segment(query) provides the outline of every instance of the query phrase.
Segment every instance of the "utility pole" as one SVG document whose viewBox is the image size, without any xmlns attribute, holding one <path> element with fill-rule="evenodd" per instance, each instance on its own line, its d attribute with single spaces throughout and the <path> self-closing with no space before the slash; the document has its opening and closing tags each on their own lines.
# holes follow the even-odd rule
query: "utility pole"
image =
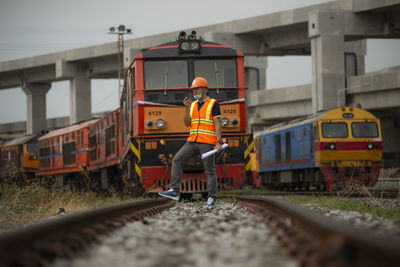
<svg viewBox="0 0 400 267">
<path fill-rule="evenodd" d="M 108 33 L 111 34 L 118 34 L 118 40 L 117 44 L 118 48 L 118 96 L 119 102 L 121 95 L 121 90 L 123 86 L 121 77 L 121 73 L 123 68 L 123 64 L 124 38 L 124 34 L 132 34 L 132 29 L 124 27 L 126 26 L 124 25 L 120 25 L 117 27 L 110 27 Z"/>
</svg>

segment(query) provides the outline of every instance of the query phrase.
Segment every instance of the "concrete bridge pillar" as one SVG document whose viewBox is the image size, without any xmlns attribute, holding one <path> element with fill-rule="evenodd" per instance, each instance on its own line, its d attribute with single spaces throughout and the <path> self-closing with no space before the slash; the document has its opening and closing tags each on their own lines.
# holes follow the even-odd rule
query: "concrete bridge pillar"
<svg viewBox="0 0 400 267">
<path fill-rule="evenodd" d="M 22 87 L 21 85 L 22 90 L 26 93 L 27 99 L 27 134 L 33 134 L 47 129 L 46 120 L 46 94 L 51 87 L 51 83 L 31 83 L 23 82 Z"/>
<path fill-rule="evenodd" d="M 342 13 L 339 10 L 335 11 L 328 11 L 314 10 L 309 13 L 309 19 L 308 23 L 309 31 L 309 36 L 311 40 L 312 68 L 312 112 L 314 113 L 322 110 L 326 110 L 337 106 L 338 101 L 338 97 L 344 97 L 343 91 L 345 87 L 345 65 L 344 56 L 345 52 L 344 37 L 344 21 Z"/>
<path fill-rule="evenodd" d="M 255 90 L 266 89 L 266 71 L 268 64 L 267 57 L 246 56 L 245 59 L 244 63 L 245 69 L 245 83 L 248 88 L 249 91 Z"/>
<path fill-rule="evenodd" d="M 58 60 L 56 63 L 56 78 L 61 79 L 70 79 L 70 125 L 82 121 L 87 120 L 91 118 L 91 84 L 90 79 L 87 74 L 89 69 L 88 64 L 84 64 L 69 62 L 64 61 L 66 60 Z"/>
<path fill-rule="evenodd" d="M 70 80 L 70 112 L 71 110 L 70 119 L 70 123 L 73 124 L 82 121 L 87 120 L 91 118 L 91 83 L 89 78 L 87 78 L 85 73 L 79 72 Z"/>
</svg>

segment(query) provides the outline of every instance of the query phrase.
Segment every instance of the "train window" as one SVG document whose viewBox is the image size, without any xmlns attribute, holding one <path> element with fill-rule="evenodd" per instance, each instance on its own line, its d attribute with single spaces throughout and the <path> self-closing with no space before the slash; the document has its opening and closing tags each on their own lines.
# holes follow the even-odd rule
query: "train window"
<svg viewBox="0 0 400 267">
<path fill-rule="evenodd" d="M 236 64 L 235 60 L 198 60 L 194 62 L 194 66 L 195 76 L 200 76 L 204 77 L 207 81 L 209 87 L 233 87 L 237 86 L 237 81 Z"/>
<path fill-rule="evenodd" d="M 324 138 L 344 138 L 348 137 L 348 135 L 347 124 L 343 122 L 335 122 L 333 123 L 322 123 L 322 134 Z"/>
<path fill-rule="evenodd" d="M 38 151 L 37 143 L 35 142 L 31 142 L 33 143 L 27 143 L 27 152 L 32 153 L 37 153 Z"/>
<path fill-rule="evenodd" d="M 358 138 L 372 138 L 377 137 L 379 136 L 377 123 L 373 122 L 353 122 L 351 125 L 352 129 L 352 133 L 353 137 Z"/>
<path fill-rule="evenodd" d="M 187 62 L 182 60 L 176 60 L 174 61 L 149 61 L 145 62 L 144 67 L 145 89 L 174 88 L 184 88 L 188 87 L 188 69 Z"/>
</svg>

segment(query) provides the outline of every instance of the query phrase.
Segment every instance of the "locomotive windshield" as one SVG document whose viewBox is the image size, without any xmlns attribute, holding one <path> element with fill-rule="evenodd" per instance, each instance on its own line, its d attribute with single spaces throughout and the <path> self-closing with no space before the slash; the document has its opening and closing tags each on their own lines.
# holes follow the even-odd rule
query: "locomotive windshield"
<svg viewBox="0 0 400 267">
<path fill-rule="evenodd" d="M 174 61 L 149 61 L 145 62 L 144 66 L 145 78 L 145 88 L 148 89 L 171 88 L 184 88 L 188 86 L 188 69 L 187 62 L 183 60 L 176 60 Z"/>
<path fill-rule="evenodd" d="M 348 137 L 348 135 L 347 124 L 343 122 L 338 122 L 336 123 L 322 123 L 322 134 L 324 138 L 344 138 Z"/>
<path fill-rule="evenodd" d="M 373 122 L 355 122 L 351 124 L 353 137 L 358 138 L 372 138 L 377 137 L 379 136 L 377 123 Z"/>
<path fill-rule="evenodd" d="M 149 102 L 169 104 L 183 106 L 182 100 L 186 97 L 193 97 L 189 91 L 181 90 L 172 90 L 190 87 L 192 78 L 199 76 L 203 77 L 207 80 L 209 88 L 208 95 L 213 98 L 221 102 L 238 99 L 237 79 L 237 68 L 235 59 L 209 59 L 161 60 L 149 60 L 144 62 L 144 85 L 145 89 L 160 89 L 160 91 L 149 91 L 144 93 L 144 100 Z M 218 90 L 225 87 L 228 89 Z"/>
<path fill-rule="evenodd" d="M 237 82 L 236 65 L 235 60 L 198 60 L 194 62 L 195 77 L 200 76 L 206 78 L 208 83 L 208 87 L 233 87 L 237 86 Z"/>
</svg>

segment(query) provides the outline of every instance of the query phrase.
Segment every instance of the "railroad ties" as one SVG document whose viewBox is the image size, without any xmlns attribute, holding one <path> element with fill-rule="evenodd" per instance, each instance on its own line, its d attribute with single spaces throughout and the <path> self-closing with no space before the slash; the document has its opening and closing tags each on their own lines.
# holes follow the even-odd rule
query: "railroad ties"
<svg viewBox="0 0 400 267">
<path fill-rule="evenodd" d="M 164 199 L 151 199 L 120 204 L 68 216 L 0 235 L 0 266 L 133 266 L 297 266 L 397 266 L 400 253 L 399 243 L 389 238 L 384 239 L 354 228 L 347 224 L 331 220 L 312 212 L 273 197 L 258 197 L 237 196 L 233 198 L 219 199 L 216 206 L 212 208 L 203 208 L 200 202 L 175 202 Z"/>
</svg>

